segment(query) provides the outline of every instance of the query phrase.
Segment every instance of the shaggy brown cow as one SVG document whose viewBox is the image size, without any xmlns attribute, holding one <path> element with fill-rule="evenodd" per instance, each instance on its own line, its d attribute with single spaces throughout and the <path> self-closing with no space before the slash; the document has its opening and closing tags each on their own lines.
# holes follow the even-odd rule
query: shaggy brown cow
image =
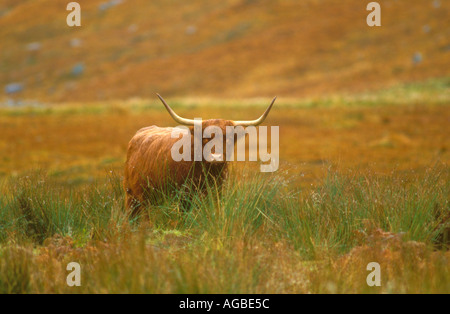
<svg viewBox="0 0 450 314">
<path fill-rule="evenodd" d="M 180 138 L 171 138 L 172 127 L 163 128 L 152 126 L 140 129 L 129 142 L 124 177 L 124 188 L 126 192 L 126 208 L 135 214 L 142 204 L 155 204 L 165 193 L 189 186 L 201 187 L 207 177 L 213 179 L 216 184 L 220 185 L 226 173 L 227 164 L 224 157 L 222 161 L 207 161 L 202 157 L 202 161 L 194 161 L 194 131 L 194 120 L 186 119 L 179 116 L 169 107 L 161 96 L 157 94 L 173 119 L 179 124 L 189 126 L 191 133 L 192 156 L 191 161 L 174 161 L 171 154 L 171 148 Z M 260 118 L 250 121 L 237 121 L 214 119 L 202 121 L 202 135 L 204 129 L 209 126 L 217 126 L 222 129 L 224 147 L 226 147 L 226 126 L 255 126 L 261 124 L 265 119 L 275 101 L 276 96 Z M 215 137 L 210 139 L 202 138 L 202 147 Z"/>
</svg>

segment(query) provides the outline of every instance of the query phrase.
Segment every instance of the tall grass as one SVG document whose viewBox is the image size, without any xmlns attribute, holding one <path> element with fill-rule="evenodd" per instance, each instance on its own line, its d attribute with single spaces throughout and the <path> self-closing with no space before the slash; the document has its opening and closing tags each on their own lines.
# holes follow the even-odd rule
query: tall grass
<svg viewBox="0 0 450 314">
<path fill-rule="evenodd" d="M 435 168 L 420 179 L 416 177 L 413 182 L 405 183 L 405 176 L 374 177 L 360 176 L 345 177 L 335 173 L 329 173 L 325 184 L 297 203 L 282 207 L 277 219 L 282 223 L 281 232 L 285 232 L 286 235 L 299 250 L 314 258 L 316 251 L 323 249 L 327 250 L 332 249 L 341 254 L 357 244 L 358 239 L 357 234 L 363 234 L 374 228 L 380 228 L 387 231 L 397 233 L 404 233 L 404 239 L 428 242 L 432 242 L 442 230 L 443 226 L 439 227 L 450 208 L 449 201 L 450 189 L 448 168 L 441 169 Z"/>
<path fill-rule="evenodd" d="M 31 243 L 42 244 L 44 240 L 57 234 L 63 236 L 69 236 L 83 243 L 91 239 L 107 235 L 112 224 L 120 224 L 126 220 L 126 215 L 123 210 L 123 196 L 117 185 L 121 180 L 117 177 L 111 176 L 107 183 L 93 186 L 78 190 L 72 190 L 60 187 L 41 172 L 32 172 L 26 176 L 9 181 L 9 186 L 5 189 L 7 193 L 0 198 L 0 239 L 4 242 L 13 241 L 19 243 Z"/>
<path fill-rule="evenodd" d="M 273 174 L 257 174 L 234 171 L 222 187 L 208 181 L 206 193 L 194 190 L 179 192 L 167 197 L 164 202 L 144 210 L 141 217 L 130 218 L 124 210 L 120 177 L 112 175 L 106 182 L 73 190 L 56 186 L 44 175 L 37 173 L 8 182 L 9 192 L 0 197 L 0 292 L 170 292 L 187 293 L 320 292 L 450 292 L 449 282 L 448 255 L 445 250 L 433 252 L 436 243 L 448 227 L 450 184 L 450 170 L 445 167 L 435 167 L 424 175 L 408 174 L 393 174 L 387 177 L 330 172 L 322 186 L 312 190 L 294 190 L 288 186 L 288 178 Z M 365 266 L 371 258 L 384 263 L 389 284 L 371 291 L 365 283 Z M 65 265 L 71 261 L 80 261 L 83 267 L 84 281 L 82 287 L 73 289 L 65 285 Z M 180 206 L 181 200 L 187 201 L 188 207 Z M 416 272 L 427 272 L 427 279 Z M 449 243 L 439 243 L 444 248 Z"/>
</svg>

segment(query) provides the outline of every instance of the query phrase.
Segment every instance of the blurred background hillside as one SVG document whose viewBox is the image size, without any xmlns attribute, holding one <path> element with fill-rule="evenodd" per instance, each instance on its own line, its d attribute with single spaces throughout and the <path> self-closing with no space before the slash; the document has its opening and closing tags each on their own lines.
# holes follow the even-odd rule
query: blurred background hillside
<svg viewBox="0 0 450 314">
<path fill-rule="evenodd" d="M 431 78 L 448 77 L 450 60 L 450 1 L 436 0 L 378 0 L 382 8 L 382 27 L 369 27 L 366 23 L 368 1 L 354 0 L 278 0 L 171 1 L 165 0 L 80 0 L 82 21 L 82 27 L 68 27 L 66 5 L 71 1 L 39 0 L 0 0 L 0 99 L 4 103 L 8 99 L 44 102 L 95 101 L 138 97 L 153 98 L 156 91 L 167 97 L 214 97 L 233 98 L 282 96 L 287 97 L 311 97 L 341 93 L 351 93 L 383 89 L 402 83 L 422 81 Z"/>
<path fill-rule="evenodd" d="M 370 27 L 366 24 L 368 0 L 77 0 L 81 7 L 81 28 L 66 25 L 68 0 L 0 0 L 0 293 L 444 293 L 450 293 L 450 180 L 450 0 L 380 0 L 382 27 Z M 124 211 L 123 171 L 129 142 L 138 129 L 152 125 L 167 127 L 177 125 L 154 94 L 160 92 L 177 113 L 187 118 L 257 119 L 275 95 L 279 98 L 263 124 L 279 127 L 279 140 L 270 138 L 271 153 L 279 147 L 279 169 L 273 173 L 259 173 L 262 161 L 231 162 L 225 185 L 185 197 L 190 191 L 184 188 L 172 195 L 161 195 L 159 206 L 147 206 L 148 218 L 137 224 Z M 73 260 L 83 265 L 82 287 L 67 287 L 67 264 Z M 368 287 L 366 265 L 375 260 L 382 266 L 382 287 Z M 153 158 L 163 166 L 155 145 L 141 158 L 145 164 Z"/>
</svg>

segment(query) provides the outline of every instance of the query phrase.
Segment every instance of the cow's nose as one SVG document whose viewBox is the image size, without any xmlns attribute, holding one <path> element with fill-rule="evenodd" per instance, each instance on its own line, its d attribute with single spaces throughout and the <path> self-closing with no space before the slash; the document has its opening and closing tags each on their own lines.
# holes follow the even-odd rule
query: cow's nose
<svg viewBox="0 0 450 314">
<path fill-rule="evenodd" d="M 214 153 L 216 154 L 211 154 L 211 155 L 213 159 L 213 160 L 217 161 L 221 161 L 222 159 L 222 154 L 218 153 Z"/>
<path fill-rule="evenodd" d="M 210 153 L 212 154 L 208 154 L 205 159 L 209 162 L 222 161 L 223 161 L 223 154 L 217 153 Z"/>
</svg>

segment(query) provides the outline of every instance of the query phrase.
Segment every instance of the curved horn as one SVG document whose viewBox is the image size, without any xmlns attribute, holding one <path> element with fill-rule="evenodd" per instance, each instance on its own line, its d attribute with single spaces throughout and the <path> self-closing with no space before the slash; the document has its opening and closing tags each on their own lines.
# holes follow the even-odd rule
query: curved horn
<svg viewBox="0 0 450 314">
<path fill-rule="evenodd" d="M 169 106 L 159 94 L 156 94 L 159 98 L 163 104 L 166 108 L 169 113 L 175 121 L 183 125 L 187 125 L 192 126 L 194 125 L 194 120 L 190 119 L 183 118 L 177 115 Z"/>
<path fill-rule="evenodd" d="M 277 97 L 274 97 L 271 103 L 264 113 L 257 119 L 256 120 L 242 121 L 234 121 L 235 125 L 246 126 L 256 126 L 260 124 L 265 120 L 271 109 Z"/>
</svg>

